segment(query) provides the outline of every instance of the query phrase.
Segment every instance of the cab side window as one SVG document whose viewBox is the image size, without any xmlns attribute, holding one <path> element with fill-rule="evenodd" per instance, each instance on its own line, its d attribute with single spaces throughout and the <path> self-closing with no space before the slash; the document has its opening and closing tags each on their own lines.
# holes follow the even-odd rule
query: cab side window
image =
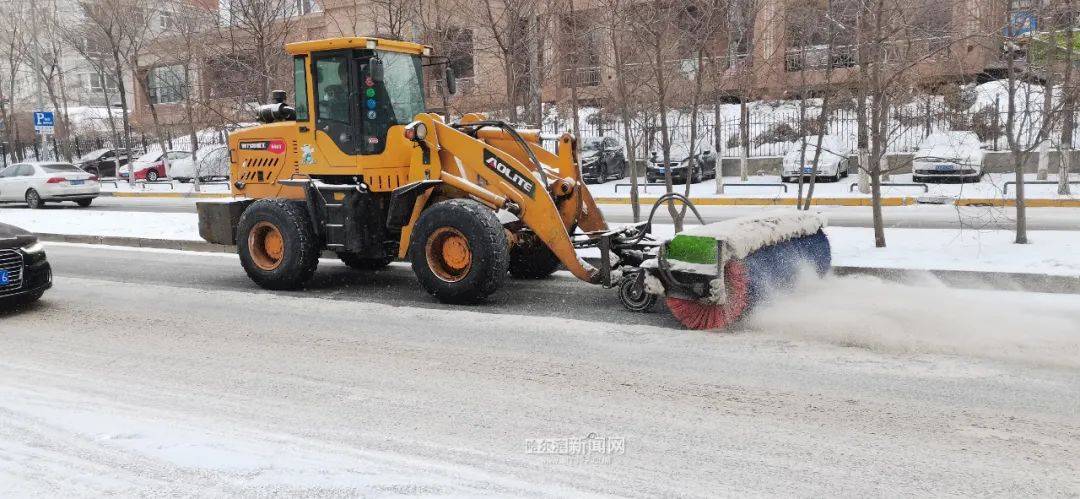
<svg viewBox="0 0 1080 499">
<path fill-rule="evenodd" d="M 354 120 L 350 103 L 357 100 L 351 89 L 355 88 L 349 73 L 349 58 L 346 53 L 320 56 L 314 60 L 314 71 L 316 91 L 316 128 L 327 134 L 345 154 L 353 154 L 356 150 Z"/>
</svg>

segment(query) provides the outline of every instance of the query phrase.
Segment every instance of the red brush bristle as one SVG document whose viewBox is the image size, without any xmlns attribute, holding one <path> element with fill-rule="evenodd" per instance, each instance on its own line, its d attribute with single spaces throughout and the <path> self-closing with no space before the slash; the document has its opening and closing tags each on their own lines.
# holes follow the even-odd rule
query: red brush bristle
<svg viewBox="0 0 1080 499">
<path fill-rule="evenodd" d="M 700 330 L 725 329 L 741 318 L 749 304 L 749 277 L 745 266 L 739 261 L 730 261 L 725 268 L 725 273 L 727 292 L 727 303 L 719 304 L 702 303 L 701 301 L 667 297 L 666 302 L 673 315 L 688 328 Z"/>
</svg>

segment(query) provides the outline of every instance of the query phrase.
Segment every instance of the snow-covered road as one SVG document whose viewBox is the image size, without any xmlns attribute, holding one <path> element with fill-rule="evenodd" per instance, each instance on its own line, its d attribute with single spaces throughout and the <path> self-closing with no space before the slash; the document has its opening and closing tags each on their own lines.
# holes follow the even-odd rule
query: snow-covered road
<svg viewBox="0 0 1080 499">
<path fill-rule="evenodd" d="M 355 285 L 319 283 L 310 294 L 270 293 L 253 289 L 230 257 L 68 247 L 53 247 L 58 286 L 36 308 L 0 316 L 0 496 L 132 494 L 459 495 L 835 495 L 1066 495 L 1080 492 L 1080 306 L 1072 295 L 957 291 L 934 284 L 897 286 L 861 276 L 808 284 L 762 310 L 734 335 L 672 330 L 661 312 L 646 321 L 617 309 L 614 298 L 568 279 L 509 285 L 504 298 L 482 307 L 450 309 L 404 289 L 405 268 L 355 278 L 339 264 L 322 273 Z M 590 434 L 609 441 L 604 453 L 572 454 Z M 556 443 L 550 452 L 537 452 L 537 441 Z"/>
</svg>

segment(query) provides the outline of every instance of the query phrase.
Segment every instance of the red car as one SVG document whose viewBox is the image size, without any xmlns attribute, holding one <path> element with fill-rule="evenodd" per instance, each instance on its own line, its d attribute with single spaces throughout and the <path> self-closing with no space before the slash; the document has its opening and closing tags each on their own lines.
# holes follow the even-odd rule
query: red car
<svg viewBox="0 0 1080 499">
<path fill-rule="evenodd" d="M 158 179 L 168 177 L 168 173 L 165 165 L 166 156 L 170 162 L 190 157 L 190 152 L 174 150 L 165 153 L 157 152 L 153 152 L 142 155 L 129 165 L 122 166 L 119 176 L 126 179 L 134 169 L 134 178 L 137 180 L 157 181 Z"/>
</svg>

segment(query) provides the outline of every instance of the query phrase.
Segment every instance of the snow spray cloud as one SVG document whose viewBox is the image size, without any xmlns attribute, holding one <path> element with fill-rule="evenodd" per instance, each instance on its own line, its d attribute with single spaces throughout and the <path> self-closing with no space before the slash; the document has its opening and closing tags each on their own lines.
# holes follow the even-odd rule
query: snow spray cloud
<svg viewBox="0 0 1080 499">
<path fill-rule="evenodd" d="M 868 276 L 804 278 L 792 289 L 775 294 L 746 320 L 745 327 L 755 333 L 801 340 L 821 341 L 837 345 L 895 354 L 925 353 L 969 356 L 1049 366 L 1080 367 L 1080 300 L 1074 295 L 1056 295 L 1007 291 L 993 291 L 950 288 L 927 273 L 919 282 L 903 284 Z"/>
</svg>

